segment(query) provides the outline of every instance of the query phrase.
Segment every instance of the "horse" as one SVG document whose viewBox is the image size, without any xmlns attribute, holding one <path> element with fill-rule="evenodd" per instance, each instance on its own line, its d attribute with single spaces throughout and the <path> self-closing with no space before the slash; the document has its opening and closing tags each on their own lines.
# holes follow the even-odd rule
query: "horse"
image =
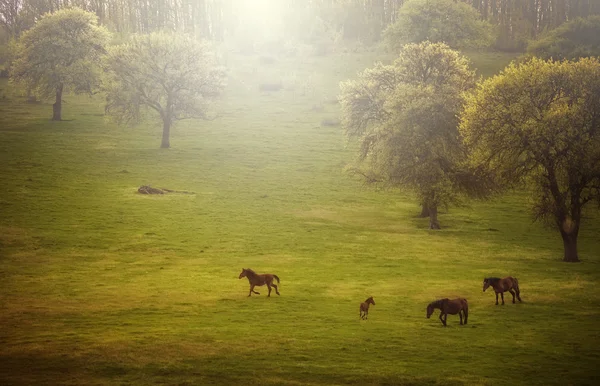
<svg viewBox="0 0 600 386">
<path fill-rule="evenodd" d="M 498 294 L 500 294 L 502 299 L 502 305 L 504 305 L 504 297 L 503 293 L 507 291 L 511 293 L 513 298 L 512 303 L 515 304 L 515 296 L 521 302 L 520 292 L 517 278 L 509 276 L 501 279 L 496 277 L 484 278 L 483 283 L 483 292 L 492 285 L 496 295 L 496 305 L 498 305 Z"/>
<path fill-rule="evenodd" d="M 250 291 L 248 297 L 250 297 L 252 293 L 259 294 L 261 293 L 254 291 L 254 286 L 262 286 L 266 284 L 268 288 L 268 297 L 270 297 L 271 291 L 271 287 L 274 287 L 277 295 L 281 295 L 278 290 L 278 286 L 273 283 L 273 279 L 276 279 L 278 284 L 281 282 L 278 276 L 273 274 L 258 274 L 251 269 L 250 268 L 246 269 L 243 268 L 239 276 L 239 280 L 246 276 L 248 278 L 250 285 Z"/>
<path fill-rule="evenodd" d="M 375 305 L 375 303 L 373 297 L 371 296 L 362 303 L 360 305 L 359 315 L 359 319 L 365 319 L 365 321 L 368 317 L 368 312 L 370 304 Z"/>
<path fill-rule="evenodd" d="M 447 314 L 451 314 L 453 315 L 458 314 L 460 318 L 460 324 L 463 325 L 463 314 L 464 316 L 464 323 L 466 326 L 468 319 L 468 305 L 467 300 L 463 298 L 459 298 L 453 299 L 444 298 L 430 303 L 427 307 L 427 318 L 429 319 L 432 314 L 436 308 L 440 309 L 440 314 L 439 318 L 443 325 L 446 326 Z"/>
</svg>

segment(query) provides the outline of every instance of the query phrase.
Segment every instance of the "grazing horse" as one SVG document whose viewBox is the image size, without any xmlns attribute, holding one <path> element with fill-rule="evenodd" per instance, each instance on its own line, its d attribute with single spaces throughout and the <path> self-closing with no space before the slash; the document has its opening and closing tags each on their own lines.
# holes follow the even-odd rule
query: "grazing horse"
<svg viewBox="0 0 600 386">
<path fill-rule="evenodd" d="M 373 297 L 369 297 L 369 298 L 365 300 L 366 301 L 360 304 L 359 317 L 361 319 L 367 319 L 368 317 L 368 312 L 370 304 L 375 305 L 375 303 Z"/>
<path fill-rule="evenodd" d="M 463 314 L 464 316 L 464 323 L 466 326 L 468 319 L 468 304 L 466 299 L 462 298 L 452 299 L 444 298 L 430 303 L 427 307 L 427 318 L 429 319 L 432 314 L 436 308 L 440 309 L 440 314 L 439 318 L 443 325 L 446 326 L 447 313 L 453 315 L 458 314 L 460 318 L 460 324 L 463 325 Z"/>
<path fill-rule="evenodd" d="M 250 291 L 248 296 L 251 296 L 252 293 L 259 294 L 261 293 L 254 291 L 254 286 L 262 286 L 266 284 L 268 288 L 268 297 L 270 297 L 271 287 L 274 287 L 277 295 L 281 295 L 278 290 L 278 286 L 273 283 L 273 279 L 276 279 L 278 284 L 281 282 L 278 276 L 273 274 L 256 274 L 253 270 L 248 268 L 249 269 L 243 269 L 239 276 L 239 280 L 246 276 L 248 278 L 250 285 Z"/>
<path fill-rule="evenodd" d="M 483 292 L 492 285 L 496 295 L 496 305 L 498 305 L 498 294 L 500 294 L 502 299 L 502 305 L 504 305 L 504 297 L 503 293 L 507 291 L 511 293 L 513 298 L 512 303 L 515 303 L 515 294 L 520 303 L 522 301 L 520 297 L 520 292 L 517 278 L 509 276 L 501 279 L 496 277 L 485 278 L 483 282 Z"/>
</svg>

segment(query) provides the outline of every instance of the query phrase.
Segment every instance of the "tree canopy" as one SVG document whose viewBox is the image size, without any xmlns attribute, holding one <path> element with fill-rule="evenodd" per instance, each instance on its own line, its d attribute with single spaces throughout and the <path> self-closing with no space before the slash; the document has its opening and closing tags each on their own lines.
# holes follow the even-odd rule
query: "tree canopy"
<svg viewBox="0 0 600 386">
<path fill-rule="evenodd" d="M 558 229 L 563 239 L 564 247 L 564 261 L 579 261 L 577 250 L 577 238 L 581 221 L 581 212 L 584 205 L 593 200 L 600 202 L 600 61 L 594 57 L 574 62 L 553 62 L 535 58 L 523 64 L 512 64 L 500 74 L 481 83 L 473 94 L 469 96 L 461 121 L 461 131 L 471 151 L 470 158 L 471 162 L 490 171 L 489 176 L 507 188 L 523 182 L 536 190 L 533 212 L 536 219 L 546 220 Z"/>
<path fill-rule="evenodd" d="M 557 60 L 568 59 L 574 59 L 582 57 L 600 56 L 600 16 L 592 16 L 585 18 L 577 18 L 566 23 L 555 29 L 549 31 L 530 43 L 527 49 L 528 54 L 546 59 L 552 58 Z"/>
<path fill-rule="evenodd" d="M 178 120 L 188 118 L 198 118 L 207 119 L 211 100 L 219 96 L 224 86 L 225 78 L 224 69 L 217 64 L 215 54 L 208 43 L 200 42 L 187 35 L 164 32 L 158 32 L 146 35 L 135 35 L 127 43 L 110 48 L 104 62 L 108 71 L 106 82 L 107 102 L 105 111 L 123 123 L 138 121 L 141 111 L 148 110 L 152 111 L 162 120 L 163 132 L 161 148 L 170 148 L 170 132 L 172 124 Z"/>
<path fill-rule="evenodd" d="M 51 14 L 46 14 L 36 23 L 34 27 L 23 34 L 16 45 L 15 54 L 15 59 L 12 64 L 10 74 L 13 81 L 24 84 L 26 88 L 41 97 L 46 98 L 54 96 L 55 100 L 53 107 L 53 120 L 61 120 L 63 92 L 70 91 L 77 93 L 89 93 L 99 86 L 100 72 L 99 62 L 109 38 L 109 34 L 105 28 L 97 25 L 97 17 L 92 13 L 76 8 L 60 10 Z"/>
<path fill-rule="evenodd" d="M 385 30 L 384 35 L 387 45 L 395 52 L 405 44 L 410 43 L 419 43 L 424 41 L 437 42 L 443 42 L 453 48 L 485 47 L 493 43 L 493 33 L 491 25 L 481 19 L 477 11 L 470 5 L 452 0 L 408 0 L 399 11 L 396 21 Z"/>
<path fill-rule="evenodd" d="M 437 207 L 454 201 L 461 186 L 461 173 L 459 165 L 464 156 L 458 132 L 458 113 L 462 106 L 462 93 L 474 86 L 474 73 L 469 69 L 467 60 L 445 44 L 426 42 L 406 45 L 393 65 L 379 64 L 362 72 L 356 80 L 342 82 L 340 99 L 343 111 L 343 124 L 348 136 L 359 140 L 361 146 L 355 171 L 365 177 L 367 181 L 383 183 L 390 186 L 409 188 L 417 193 L 419 201 L 430 210 L 430 228 L 438 230 Z"/>
</svg>

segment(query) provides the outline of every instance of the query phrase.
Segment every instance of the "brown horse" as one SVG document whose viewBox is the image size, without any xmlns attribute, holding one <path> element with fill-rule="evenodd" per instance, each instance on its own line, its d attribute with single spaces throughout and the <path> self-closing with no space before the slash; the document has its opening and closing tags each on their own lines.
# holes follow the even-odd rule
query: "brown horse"
<svg viewBox="0 0 600 386">
<path fill-rule="evenodd" d="M 517 279 L 510 276 L 501 279 L 496 277 L 484 278 L 483 285 L 483 292 L 492 285 L 496 295 L 496 305 L 498 305 L 498 294 L 500 294 L 502 299 L 502 305 L 504 305 L 504 297 L 503 293 L 507 291 L 511 293 L 513 298 L 512 303 L 515 303 L 515 296 L 521 303 L 520 292 L 519 287 Z"/>
<path fill-rule="evenodd" d="M 447 314 L 451 314 L 453 315 L 458 314 L 460 318 L 460 324 L 463 325 L 463 314 L 464 316 L 464 323 L 466 326 L 468 319 L 468 304 L 466 299 L 462 298 L 452 299 L 444 298 L 430 303 L 427 307 L 427 318 L 429 319 L 432 314 L 436 308 L 440 309 L 440 314 L 439 318 L 445 327 L 446 326 Z"/>
<path fill-rule="evenodd" d="M 375 305 L 375 303 L 373 297 L 369 297 L 369 298 L 365 300 L 366 301 L 360 304 L 359 317 L 361 319 L 367 319 L 368 317 L 368 312 L 370 304 Z"/>
<path fill-rule="evenodd" d="M 261 293 L 254 291 L 254 286 L 262 286 L 266 284 L 268 288 L 268 297 L 270 297 L 271 287 L 274 287 L 277 295 L 281 295 L 278 290 L 278 286 L 273 283 L 273 279 L 276 279 L 278 284 L 281 282 L 278 276 L 273 274 L 256 274 L 253 270 L 248 268 L 249 269 L 243 269 L 239 276 L 239 279 L 246 277 L 248 278 L 250 285 L 250 291 L 248 296 L 251 296 L 252 293 L 259 294 Z"/>
</svg>

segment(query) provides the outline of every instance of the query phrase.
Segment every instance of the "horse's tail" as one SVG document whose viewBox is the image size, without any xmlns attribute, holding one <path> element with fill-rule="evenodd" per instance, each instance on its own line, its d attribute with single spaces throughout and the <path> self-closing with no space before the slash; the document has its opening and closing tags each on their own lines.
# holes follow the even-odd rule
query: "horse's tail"
<svg viewBox="0 0 600 386">
<path fill-rule="evenodd" d="M 520 295 L 520 291 L 518 281 L 516 277 L 513 277 L 513 286 L 515 290 L 516 294 L 516 295 L 519 301 L 521 301 Z"/>
<path fill-rule="evenodd" d="M 272 276 L 276 279 L 278 284 L 280 283 L 280 280 L 278 276 L 273 274 Z"/>
<path fill-rule="evenodd" d="M 464 323 L 467 324 L 468 318 L 468 304 L 467 299 L 464 299 L 463 297 L 463 308 L 464 320 L 465 318 Z"/>
</svg>

